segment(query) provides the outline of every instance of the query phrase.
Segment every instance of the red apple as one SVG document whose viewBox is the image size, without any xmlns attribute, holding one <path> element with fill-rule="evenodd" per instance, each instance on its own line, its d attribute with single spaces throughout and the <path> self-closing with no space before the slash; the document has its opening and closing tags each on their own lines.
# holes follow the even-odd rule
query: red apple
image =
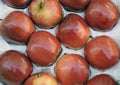
<svg viewBox="0 0 120 85">
<path fill-rule="evenodd" d="M 26 51 L 31 60 L 38 65 L 43 66 L 47 66 L 53 64 L 53 63 L 57 58 L 61 50 L 61 46 L 58 40 L 50 33 L 46 31 L 37 31 L 39 32 L 35 32 L 31 37 L 29 41 L 27 46 L 27 50 Z"/>
<path fill-rule="evenodd" d="M 88 26 L 84 20 L 83 21 L 82 17 L 76 14 L 70 14 L 67 16 L 66 17 L 62 23 L 58 26 L 56 34 L 59 40 L 62 41 L 64 45 L 70 48 L 75 49 L 80 49 L 87 41 L 90 35 L 90 31 Z"/>
<path fill-rule="evenodd" d="M 33 21 L 39 26 L 45 28 L 50 28 L 57 24 L 60 20 L 61 22 L 62 17 L 63 19 L 63 14 L 62 9 L 60 5 L 57 0 L 33 0 L 31 4 L 30 5 L 29 9 L 29 13 Z"/>
<path fill-rule="evenodd" d="M 81 85 L 85 83 L 88 79 L 89 75 L 89 66 L 85 60 L 85 59 L 81 57 L 83 56 L 76 54 L 67 54 L 65 55 L 64 55 L 60 58 L 56 64 L 55 70 L 56 74 L 57 77 L 61 84 L 62 85 Z"/>
<path fill-rule="evenodd" d="M 107 74 L 100 74 L 93 77 L 93 78 L 88 81 L 86 85 L 116 85 L 116 83 L 114 79 L 110 76 Z"/>
<path fill-rule="evenodd" d="M 4 3 L 11 7 L 16 8 L 25 8 L 29 5 L 32 0 L 16 0 L 18 1 L 14 0 L 2 0 Z"/>
<path fill-rule="evenodd" d="M 59 0 L 61 4 L 65 7 L 66 10 L 70 11 L 71 10 L 80 11 L 85 9 L 91 1 L 92 0 Z"/>
<path fill-rule="evenodd" d="M 31 34 L 34 32 L 35 28 L 35 27 L 31 20 L 25 13 L 18 11 L 14 11 L 10 13 L 2 20 L 0 28 L 2 29 L 3 35 L 9 39 L 22 43 L 27 41 Z"/>
<path fill-rule="evenodd" d="M 89 42 L 87 43 L 84 50 L 85 54 L 86 57 L 88 61 L 92 66 L 97 68 L 100 69 L 106 69 L 111 67 L 116 64 L 119 60 L 119 50 L 118 46 L 114 40 L 107 36 L 101 36 L 97 37 L 93 39 Z"/>
<path fill-rule="evenodd" d="M 56 79 L 52 74 L 44 72 L 39 72 L 41 73 L 36 73 L 32 75 L 25 81 L 24 85 L 58 85 L 58 83 Z"/>
<path fill-rule="evenodd" d="M 117 8 L 114 3 L 110 0 L 101 0 L 103 1 L 99 0 L 93 0 L 89 6 L 88 7 L 85 13 L 85 16 L 86 20 L 90 26 L 91 26 L 93 30 L 102 31 L 108 31 L 112 29 L 113 27 L 117 22 L 119 18 L 119 13 Z"/>
<path fill-rule="evenodd" d="M 29 76 L 32 71 L 32 65 L 26 57 L 22 54 L 16 51 L 10 50 L 8 51 L 7 51 L 4 53 L 0 55 L 0 81 L 8 85 L 21 85 L 22 82 Z"/>
</svg>

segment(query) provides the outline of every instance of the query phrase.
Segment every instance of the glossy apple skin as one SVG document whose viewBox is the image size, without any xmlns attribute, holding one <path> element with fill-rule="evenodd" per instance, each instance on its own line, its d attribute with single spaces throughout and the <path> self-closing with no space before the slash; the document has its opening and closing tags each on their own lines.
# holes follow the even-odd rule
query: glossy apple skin
<svg viewBox="0 0 120 85">
<path fill-rule="evenodd" d="M 29 5 L 32 0 L 16 0 L 18 1 L 14 0 L 2 0 L 5 4 L 11 7 L 16 8 L 25 8 Z"/>
<path fill-rule="evenodd" d="M 26 57 L 22 54 L 18 52 L 13 50 L 8 50 L 10 51 L 7 51 L 4 53 L 0 55 L 0 81 L 6 83 L 8 85 L 21 85 L 22 82 L 29 76 L 32 71 L 32 67 L 33 69 L 32 65 Z"/>
<path fill-rule="evenodd" d="M 58 83 L 56 79 L 52 74 L 44 72 L 39 72 L 41 73 L 36 73 L 32 75 L 25 81 L 24 85 L 58 85 Z"/>
<path fill-rule="evenodd" d="M 92 0 L 59 0 L 62 5 L 65 6 L 65 7 L 68 11 L 69 9 L 76 10 L 76 11 L 79 10 L 80 11 L 85 9 L 91 1 Z"/>
<path fill-rule="evenodd" d="M 48 66 L 52 64 L 57 58 L 61 50 L 61 45 L 57 39 L 50 33 L 46 31 L 37 31 L 39 32 L 35 32 L 31 37 L 29 41 L 27 46 L 27 50 L 26 51 L 31 60 L 38 65 L 43 66 Z"/>
<path fill-rule="evenodd" d="M 61 21 L 62 17 L 63 19 L 63 14 L 62 9 L 60 5 L 57 0 L 33 0 L 31 4 L 30 5 L 29 9 L 29 13 L 32 19 L 39 27 L 46 28 L 51 28 Z"/>
<path fill-rule="evenodd" d="M 89 6 L 88 7 L 85 13 L 85 16 L 86 20 L 90 26 L 91 26 L 93 30 L 100 31 L 104 31 L 102 32 L 107 31 L 108 31 L 112 29 L 114 25 L 118 22 L 119 17 L 119 13 L 117 8 L 114 3 L 110 0 L 102 0 L 104 1 L 98 0 L 93 0 Z"/>
<path fill-rule="evenodd" d="M 85 49 L 84 48 L 85 55 L 87 59 L 92 66 L 97 68 L 100 69 L 106 69 L 111 67 L 117 63 L 119 59 L 119 50 L 118 46 L 115 41 L 110 38 L 111 37 L 105 36 L 101 36 L 97 37 L 93 39 L 89 42 L 86 44 Z"/>
<path fill-rule="evenodd" d="M 116 83 L 114 79 L 110 76 L 107 74 L 101 74 L 97 75 L 92 78 L 88 81 L 86 85 L 116 85 Z"/>
<path fill-rule="evenodd" d="M 63 22 L 59 25 L 56 31 L 56 35 L 61 42 L 66 46 L 73 49 L 80 49 L 87 41 L 90 35 L 90 31 L 88 26 L 82 18 L 82 17 L 76 14 L 70 14 L 67 16 L 66 17 Z"/>
<path fill-rule="evenodd" d="M 0 27 L 2 30 L 3 35 L 9 39 L 22 43 L 26 42 L 32 33 L 34 32 L 35 28 L 35 27 L 31 20 L 25 13 L 18 11 L 14 11 L 10 13 L 3 19 Z"/>
<path fill-rule="evenodd" d="M 89 67 L 87 63 L 84 58 L 81 57 L 83 56 L 76 54 L 65 54 L 67 55 L 63 55 L 57 62 L 55 68 L 56 75 L 61 84 L 62 85 L 81 85 L 87 81 L 89 76 Z"/>
</svg>

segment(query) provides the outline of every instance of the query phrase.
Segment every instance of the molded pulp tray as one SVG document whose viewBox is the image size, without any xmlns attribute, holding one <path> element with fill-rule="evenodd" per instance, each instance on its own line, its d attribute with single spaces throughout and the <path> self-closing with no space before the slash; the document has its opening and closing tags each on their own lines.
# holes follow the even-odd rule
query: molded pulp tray
<svg viewBox="0 0 120 85">
<path fill-rule="evenodd" d="M 117 23 L 113 29 L 113 30 L 106 32 L 98 32 L 91 30 L 90 29 L 91 33 L 91 36 L 95 37 L 98 36 L 103 35 L 107 35 L 114 39 L 117 43 L 120 49 L 120 18 L 118 22 L 119 23 Z M 111 75 L 114 79 L 115 77 L 115 80 L 119 81 L 120 79 L 120 59 L 118 63 L 119 64 L 117 64 L 111 68 L 103 71 L 95 69 L 95 68 L 90 67 L 91 71 L 91 73 L 90 78 L 94 76 L 95 75 L 103 73 Z M 25 54 L 25 52 L 26 46 L 24 45 L 17 45 L 11 44 L 7 42 L 3 39 L 1 35 L 0 36 L 0 54 L 6 51 L 11 49 L 12 50 L 16 50 L 24 54 Z M 22 11 L 28 14 L 27 11 L 28 13 L 28 8 L 24 9 L 16 9 L 9 7 L 6 5 L 0 0 L 0 19 L 5 19 L 3 18 L 7 16 L 7 14 L 8 14 L 12 11 L 17 10 Z M 42 71 L 52 73 L 54 76 L 55 74 L 54 70 L 55 62 L 52 66 L 46 67 L 39 67 L 34 64 L 33 65 L 33 70 L 32 74 L 37 72 L 41 72 Z M 84 56 L 83 51 L 84 48 L 81 49 L 76 51 L 76 50 L 69 49 L 67 48 L 63 45 L 62 44 L 62 49 L 63 49 L 61 54 L 59 58 L 58 59 L 65 53 L 74 53 L 79 54 L 83 56 Z M 52 29 L 48 29 L 45 31 L 48 31 L 54 35 L 55 35 L 55 30 L 57 26 L 56 27 Z M 112 0 L 118 7 L 118 3 L 120 6 L 120 0 Z M 64 13 L 64 17 L 65 16 L 70 13 L 72 12 L 68 12 L 63 9 Z M 79 12 L 81 13 L 76 13 L 82 16 L 83 18 L 84 16 L 84 12 Z M 40 29 L 40 28 L 36 26 L 37 30 L 36 28 L 36 32 L 38 30 L 46 30 L 44 29 Z M 3 85 L 1 82 L 0 85 Z"/>
</svg>

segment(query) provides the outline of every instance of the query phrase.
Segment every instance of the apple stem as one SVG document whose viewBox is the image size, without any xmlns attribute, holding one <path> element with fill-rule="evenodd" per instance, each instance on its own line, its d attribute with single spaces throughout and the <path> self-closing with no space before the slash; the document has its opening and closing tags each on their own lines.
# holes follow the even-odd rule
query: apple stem
<svg viewBox="0 0 120 85">
<path fill-rule="evenodd" d="M 40 2 L 39 8 L 42 9 L 43 5 L 43 2 Z"/>
</svg>

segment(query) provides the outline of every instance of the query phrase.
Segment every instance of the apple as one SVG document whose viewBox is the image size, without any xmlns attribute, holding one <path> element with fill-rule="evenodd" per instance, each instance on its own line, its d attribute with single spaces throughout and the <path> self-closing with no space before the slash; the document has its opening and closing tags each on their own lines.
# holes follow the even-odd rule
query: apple
<svg viewBox="0 0 120 85">
<path fill-rule="evenodd" d="M 34 33 L 33 33 L 31 37 L 30 38 L 29 42 L 28 42 L 26 50 L 27 54 L 31 60 L 39 66 L 48 66 L 53 64 L 59 55 L 61 50 L 61 45 L 59 41 L 57 40 L 55 36 L 54 36 L 50 33 L 46 31 L 39 31 Z"/>
<path fill-rule="evenodd" d="M 89 4 L 91 1 L 92 0 L 59 0 L 60 2 L 64 7 L 67 11 L 74 11 L 72 10 L 77 11 L 81 11 L 85 9 Z"/>
<path fill-rule="evenodd" d="M 115 81 L 110 75 L 106 74 L 101 74 L 97 75 L 92 78 L 88 81 L 86 85 L 116 85 L 116 82 Z"/>
<path fill-rule="evenodd" d="M 59 25 L 56 31 L 56 35 L 61 42 L 66 46 L 73 49 L 79 49 L 84 45 L 85 45 L 90 35 L 90 31 L 88 26 L 81 16 L 80 16 L 76 14 L 68 14 L 65 18 L 63 22 Z"/>
<path fill-rule="evenodd" d="M 90 71 L 89 68 L 89 66 L 85 59 L 80 55 L 76 54 L 65 54 L 67 55 L 63 55 L 57 62 L 55 68 L 56 77 L 57 77 L 61 84 L 62 85 L 81 85 L 83 84 L 88 80 Z"/>
<path fill-rule="evenodd" d="M 57 0 L 33 0 L 31 4 L 30 3 L 29 12 L 30 16 L 35 23 L 40 27 L 45 28 L 51 28 L 61 21 L 62 17 L 63 19 L 63 14 L 62 9 L 60 5 Z"/>
<path fill-rule="evenodd" d="M 25 8 L 29 5 L 32 0 L 16 0 L 18 1 L 14 0 L 2 0 L 5 4 L 11 7 L 16 8 Z"/>
<path fill-rule="evenodd" d="M 34 32 L 35 28 L 34 24 L 33 23 L 29 17 L 24 13 L 20 11 L 13 11 L 9 13 L 2 21 L 0 27 L 2 29 L 2 33 L 5 38 L 10 39 L 7 41 L 11 40 L 21 43 L 22 43 L 26 42 L 32 33 Z"/>
<path fill-rule="evenodd" d="M 118 46 L 114 40 L 107 36 L 103 35 L 104 36 L 101 36 L 94 38 L 86 44 L 84 51 L 84 53 L 86 57 L 86 58 L 90 64 L 94 67 L 102 70 L 103 69 L 107 69 L 115 65 L 119 60 L 119 50 Z"/>
<path fill-rule="evenodd" d="M 28 59 L 22 54 L 16 51 L 12 50 L 9 50 L 0 55 L 0 82 L 2 82 L 8 85 L 21 85 L 24 80 L 29 76 L 32 71 L 32 67 L 33 69 L 32 65 Z"/>
<path fill-rule="evenodd" d="M 24 85 L 58 85 L 57 79 L 51 74 L 46 72 L 41 72 L 33 74 L 25 81 Z"/>
<path fill-rule="evenodd" d="M 119 17 L 119 13 L 118 9 L 115 5 L 111 0 L 102 0 L 104 1 L 98 0 L 93 0 L 89 6 L 88 7 L 85 13 L 85 16 L 86 20 L 93 30 L 98 31 L 102 31 L 102 32 L 111 30 L 111 28 L 112 30 L 114 26 L 118 21 Z"/>
</svg>

